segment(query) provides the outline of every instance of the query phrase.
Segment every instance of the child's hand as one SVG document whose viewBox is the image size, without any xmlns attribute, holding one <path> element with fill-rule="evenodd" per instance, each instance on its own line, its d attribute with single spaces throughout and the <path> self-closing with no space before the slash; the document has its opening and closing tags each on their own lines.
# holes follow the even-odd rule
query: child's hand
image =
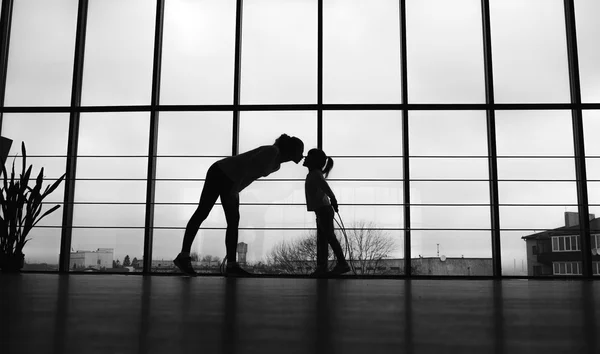
<svg viewBox="0 0 600 354">
<path fill-rule="evenodd" d="M 337 200 L 333 199 L 332 198 L 331 203 L 333 208 L 336 213 L 340 211 L 339 210 Z"/>
</svg>

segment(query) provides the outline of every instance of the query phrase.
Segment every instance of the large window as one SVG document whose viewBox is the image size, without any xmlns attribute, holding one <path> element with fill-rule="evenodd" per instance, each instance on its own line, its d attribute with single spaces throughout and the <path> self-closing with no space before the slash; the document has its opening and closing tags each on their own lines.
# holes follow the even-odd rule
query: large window
<svg viewBox="0 0 600 354">
<path fill-rule="evenodd" d="M 89 2 L 86 39 L 83 81 L 82 104 L 87 105 L 137 105 L 150 104 L 155 16 L 155 6 L 151 1 L 141 0 L 91 0 Z"/>
<path fill-rule="evenodd" d="M 596 20 L 600 12 L 600 2 L 593 0 L 575 0 L 576 27 L 578 43 L 580 76 L 581 84 L 582 101 L 586 103 L 596 103 L 600 101 L 600 48 L 595 44 L 597 39 L 600 35 L 600 26 L 598 26 Z"/>
<path fill-rule="evenodd" d="M 500 212 L 501 242 L 503 257 L 503 274 L 509 274 L 514 268 L 514 262 L 525 257 L 524 238 L 536 238 L 543 237 L 539 232 L 564 227 L 576 227 L 572 220 L 565 217 L 565 211 L 577 212 L 575 169 L 573 158 L 572 125 L 570 111 L 498 111 L 496 115 L 496 123 Z"/>
<path fill-rule="evenodd" d="M 590 213 L 592 262 L 600 262 L 600 139 L 600 52 L 597 46 L 599 6 L 596 0 L 287 0 L 88 0 L 2 0 L 12 4 L 7 50 L 1 52 L 0 84 L 5 83 L 0 120 L 0 134 L 14 141 L 8 162 L 20 162 L 20 143 L 25 142 L 34 171 L 42 167 L 49 183 L 68 171 L 74 173 L 47 201 L 46 208 L 58 203 L 62 207 L 38 225 L 25 249 L 27 269 L 58 269 L 59 262 L 76 271 L 142 272 L 144 262 L 150 271 L 176 273 L 172 260 L 181 249 L 184 229 L 199 200 L 207 170 L 217 160 L 271 143 L 284 133 L 302 138 L 306 151 L 319 147 L 336 162 L 328 180 L 340 204 L 337 237 L 350 243 L 348 256 L 361 274 L 378 275 L 516 276 L 581 275 L 591 264 L 582 265 L 584 245 L 579 212 Z M 304 188 L 306 167 L 289 162 L 276 172 L 251 184 L 240 195 L 240 256 L 247 268 L 255 273 L 306 274 L 315 267 L 315 214 L 306 210 Z M 225 254 L 225 217 L 219 200 L 200 229 L 191 250 L 197 271 L 215 273 Z M 70 242 L 71 253 L 60 255 L 62 241 Z M 579 67 L 579 80 L 570 81 L 570 69 Z M 577 192 L 587 190 L 587 206 Z"/>
<path fill-rule="evenodd" d="M 407 5 L 407 27 L 408 85 L 409 101 L 413 103 L 483 103 L 485 90 L 484 83 L 482 32 L 481 8 L 479 0 L 462 0 L 456 1 L 434 0 L 408 0 Z"/>
<path fill-rule="evenodd" d="M 317 31 L 316 0 L 296 0 L 290 1 L 268 0 L 254 0 L 243 2 L 244 21 L 243 22 L 241 103 L 252 104 L 301 103 L 316 103 L 317 57 L 317 46 L 316 37 Z"/>
<path fill-rule="evenodd" d="M 569 84 L 564 12 L 564 2 L 560 0 L 490 0 L 492 46 L 494 77 L 494 88 L 496 103 L 560 103 L 569 102 Z"/>
<path fill-rule="evenodd" d="M 235 42 L 235 0 L 196 1 L 174 0 L 167 0 L 165 4 L 161 88 L 161 104 L 231 104 L 233 100 L 234 48 Z"/>
<path fill-rule="evenodd" d="M 413 265 L 418 268 L 422 262 L 422 258 L 433 258 L 437 262 L 445 262 L 449 263 L 455 259 L 462 259 L 466 265 L 462 275 L 469 275 L 465 269 L 471 266 L 475 275 L 492 275 L 488 177 L 487 172 L 487 145 L 485 113 L 478 111 L 409 111 L 410 143 L 411 211 L 412 247 Z M 445 265 L 442 270 L 431 271 L 432 275 L 448 275 Z M 489 262 L 478 262 L 482 258 L 486 258 Z M 418 269 L 426 275 L 430 273 Z"/>
<path fill-rule="evenodd" d="M 398 1 L 392 0 L 373 1 L 367 0 L 324 0 L 323 17 L 323 102 L 328 103 L 400 103 L 401 95 L 400 41 Z"/>
<path fill-rule="evenodd" d="M 554 262 L 553 265 L 553 269 L 554 275 L 581 275 L 581 262 Z"/>
<path fill-rule="evenodd" d="M 172 257 L 180 251 L 185 226 L 194 211 L 199 200 L 207 170 L 213 162 L 231 154 L 232 112 L 162 112 L 160 118 L 158 138 L 155 206 L 153 256 L 153 269 L 173 271 Z M 224 215 L 219 202 L 214 208 L 200 230 L 193 246 L 193 252 L 202 258 L 208 256 L 221 258 L 225 254 L 224 239 Z"/>
<path fill-rule="evenodd" d="M 580 245 L 579 236 L 553 236 L 552 239 L 552 250 L 553 252 L 576 251 L 580 251 Z"/>
<path fill-rule="evenodd" d="M 132 113 L 92 113 L 82 114 L 81 118 L 78 151 L 79 155 L 75 188 L 75 202 L 73 218 L 73 233 L 72 244 L 73 252 L 97 252 L 101 249 L 112 249 L 115 264 L 106 268 L 119 268 L 127 257 L 131 260 L 135 258 L 141 259 L 143 254 L 144 215 L 145 207 L 148 139 L 149 119 L 148 113 L 134 112 Z"/>
<path fill-rule="evenodd" d="M 69 119 L 68 114 L 56 113 L 19 113 L 9 114 L 5 113 L 2 118 L 2 136 L 8 137 L 13 140 L 6 166 L 9 175 L 14 161 L 16 177 L 21 173 L 22 161 L 21 144 L 25 145 L 27 157 L 27 165 L 33 165 L 32 174 L 32 179 L 37 178 L 43 167 L 44 189 L 65 173 L 65 168 Z M 25 269 L 30 270 L 58 270 L 58 258 L 60 247 L 62 219 L 64 207 L 62 204 L 63 200 L 65 183 L 63 182 L 55 191 L 44 200 L 43 208 L 44 212 L 55 205 L 62 205 L 59 209 L 43 219 L 29 234 L 30 241 L 26 244 Z M 38 134 L 41 130 L 45 134 Z M 34 186 L 32 181 L 29 186 Z"/>
</svg>

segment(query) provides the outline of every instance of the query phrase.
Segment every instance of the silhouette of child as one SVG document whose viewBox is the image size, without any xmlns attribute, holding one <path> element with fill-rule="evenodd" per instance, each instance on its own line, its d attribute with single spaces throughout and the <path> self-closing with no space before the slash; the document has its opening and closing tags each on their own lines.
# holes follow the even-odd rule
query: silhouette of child
<svg viewBox="0 0 600 354">
<path fill-rule="evenodd" d="M 298 138 L 282 134 L 273 144 L 259 147 L 241 154 L 225 158 L 216 162 L 208 169 L 198 206 L 187 224 L 185 232 L 181 251 L 173 262 L 183 273 L 190 275 L 196 274 L 191 264 L 190 252 L 192 244 L 200 226 L 207 217 L 215 204 L 218 197 L 220 197 L 227 224 L 225 241 L 226 245 L 227 260 L 226 275 L 249 275 L 250 273 L 242 269 L 237 262 L 236 257 L 239 221 L 239 193 L 245 188 L 260 177 L 264 177 L 280 169 L 281 164 L 292 160 L 297 164 L 303 159 L 304 143 Z"/>
<path fill-rule="evenodd" d="M 324 277 L 328 275 L 338 275 L 348 272 L 350 268 L 344 256 L 341 246 L 334 233 L 334 211 L 338 212 L 338 204 L 334 194 L 327 182 L 326 178 L 333 167 L 333 159 L 329 157 L 320 149 L 311 149 L 306 156 L 303 164 L 309 171 L 306 177 L 305 184 L 305 192 L 307 207 L 307 211 L 314 211 L 316 215 L 317 235 L 317 266 L 315 271 L 310 275 L 316 277 Z M 327 272 L 328 258 L 328 245 L 330 245 L 336 258 L 337 263 L 331 272 Z"/>
</svg>

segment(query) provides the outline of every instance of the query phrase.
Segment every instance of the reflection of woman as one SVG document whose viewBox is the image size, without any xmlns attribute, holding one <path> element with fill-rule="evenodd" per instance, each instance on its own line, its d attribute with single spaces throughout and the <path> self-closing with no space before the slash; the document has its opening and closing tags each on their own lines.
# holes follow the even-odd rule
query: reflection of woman
<svg viewBox="0 0 600 354">
<path fill-rule="evenodd" d="M 297 164 L 303 159 L 304 143 L 298 138 L 282 134 L 273 145 L 265 145 L 238 155 L 225 158 L 216 162 L 208 169 L 198 207 L 188 222 L 184 235 L 182 250 L 174 260 L 174 264 L 184 273 L 190 275 L 196 275 L 191 264 L 190 252 L 192 244 L 200 226 L 207 217 L 219 196 L 224 210 L 227 226 L 225 242 L 227 263 L 226 271 L 227 275 L 245 275 L 250 274 L 239 266 L 236 260 L 236 250 L 238 241 L 239 211 L 239 193 L 245 188 L 260 177 L 264 177 L 280 169 L 281 163 L 293 161 Z"/>
</svg>

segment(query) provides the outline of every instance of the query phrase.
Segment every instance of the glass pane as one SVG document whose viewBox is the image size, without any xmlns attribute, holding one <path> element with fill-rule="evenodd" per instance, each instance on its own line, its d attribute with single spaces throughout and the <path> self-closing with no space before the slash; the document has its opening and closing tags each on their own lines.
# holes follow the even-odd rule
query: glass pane
<svg viewBox="0 0 600 354">
<path fill-rule="evenodd" d="M 401 92 L 399 2 L 392 0 L 375 1 L 363 0 L 329 0 L 323 2 L 323 99 L 325 103 L 400 103 Z"/>
<path fill-rule="evenodd" d="M 480 0 L 457 0 L 453 1 L 439 0 L 409 0 L 406 5 L 407 19 L 407 38 L 409 101 L 413 103 L 483 103 L 485 99 L 481 11 Z"/>
<path fill-rule="evenodd" d="M 204 179 L 209 167 L 219 158 L 206 158 L 200 157 L 186 158 L 162 157 L 157 159 L 157 180 L 175 180 L 182 183 L 182 188 L 189 188 L 194 185 L 186 182 L 195 182 Z"/>
<path fill-rule="evenodd" d="M 110 181 L 104 180 L 100 181 L 78 180 L 76 183 L 75 196 L 75 200 L 79 202 L 92 203 L 112 203 L 116 202 L 129 203 L 145 203 L 146 189 L 146 181 Z"/>
<path fill-rule="evenodd" d="M 23 0 L 14 2 L 12 14 L 11 37 L 7 73 L 5 105 L 10 106 L 69 106 L 71 98 L 71 90 L 78 0 L 60 0 L 51 2 L 42 0 Z"/>
<path fill-rule="evenodd" d="M 292 1 L 264 0 L 255 0 L 243 3 L 243 21 L 241 102 L 246 104 L 303 103 L 317 103 L 317 1 L 296 0 Z"/>
<path fill-rule="evenodd" d="M 242 112 L 240 120 L 239 152 L 242 153 L 263 145 L 271 145 L 283 133 L 297 137 L 303 141 L 304 145 L 304 154 L 306 154 L 310 148 L 316 147 L 317 131 L 316 111 L 285 111 L 281 112 L 273 111 L 268 112 Z M 264 179 L 276 179 L 287 178 L 300 179 L 304 180 L 307 170 L 302 165 L 301 161 L 298 165 L 291 161 L 286 163 L 282 164 L 281 169 Z"/>
<path fill-rule="evenodd" d="M 486 206 L 418 206 L 412 205 L 411 208 L 411 228 L 414 229 L 479 229 L 490 229 L 490 208 Z"/>
<path fill-rule="evenodd" d="M 411 181 L 411 204 L 478 204 L 489 205 L 489 183 L 476 181 L 441 181 L 430 181 L 426 182 L 416 181 Z"/>
<path fill-rule="evenodd" d="M 109 112 L 105 113 L 81 113 L 78 154 L 92 156 L 147 156 L 148 152 L 149 128 L 149 113 L 145 112 Z"/>
<path fill-rule="evenodd" d="M 131 272 L 140 271 L 139 266 L 135 267 L 131 265 L 133 259 L 142 260 L 143 254 L 144 230 L 109 228 L 111 229 L 97 228 L 90 229 L 86 228 L 73 228 L 72 249 L 70 256 L 70 271 Z"/>
<path fill-rule="evenodd" d="M 170 0 L 165 2 L 164 26 L 161 77 L 161 104 L 232 104 L 233 95 L 234 53 L 236 2 L 232 0 L 187 1 L 181 0 Z"/>
<path fill-rule="evenodd" d="M 477 158 L 473 157 L 461 158 L 434 158 L 428 157 L 420 158 L 414 157 L 410 159 L 410 176 L 412 180 L 447 179 L 482 180 L 487 180 L 489 175 L 488 168 L 488 162 L 487 157 L 483 157 Z"/>
<path fill-rule="evenodd" d="M 492 267 L 490 231 L 461 231 L 439 230 L 431 231 L 413 230 L 411 234 L 411 252 L 412 258 L 411 262 L 413 275 L 428 275 L 437 276 L 441 275 L 458 276 L 491 276 L 493 272 Z"/>
<path fill-rule="evenodd" d="M 528 230 L 536 231 L 554 229 L 565 225 L 565 208 L 562 204 L 554 205 L 541 205 L 531 206 L 500 206 L 500 219 L 502 222 L 502 228 L 516 230 Z M 570 207 L 575 211 L 577 207 Z"/>
<path fill-rule="evenodd" d="M 36 177 L 44 167 L 44 181 L 42 185 L 44 189 L 65 173 L 67 142 L 69 118 L 69 114 L 27 113 L 4 113 L 2 119 L 2 136 L 13 140 L 6 165 L 7 170 L 10 171 L 14 156 L 20 156 L 14 159 L 16 173 L 19 174 L 22 168 L 21 143 L 25 143 L 27 155 L 27 165 L 33 165 L 32 174 Z M 30 240 L 24 247 L 25 263 L 24 270 L 54 271 L 58 270 L 58 264 L 63 210 L 62 206 L 46 217 L 32 229 L 28 236 Z M 55 205 L 62 205 L 64 197 L 64 181 L 53 193 L 46 197 L 41 212 L 45 212 Z M 29 185 L 33 187 L 34 181 Z"/>
<path fill-rule="evenodd" d="M 566 264 L 562 262 L 560 263 L 559 264 L 559 273 L 562 275 L 566 274 Z"/>
<path fill-rule="evenodd" d="M 147 157 L 107 157 L 85 156 L 79 156 L 77 160 L 77 174 L 78 178 L 101 179 L 138 179 L 145 180 L 147 176 L 146 172 L 148 161 Z"/>
<path fill-rule="evenodd" d="M 337 156 L 332 158 L 334 159 L 334 167 L 331 171 L 328 178 L 330 180 L 335 180 L 370 179 L 379 180 L 388 179 L 399 180 L 403 178 L 402 157 L 363 157 L 355 158 L 351 157 Z M 398 180 L 393 183 L 400 183 Z"/>
<path fill-rule="evenodd" d="M 475 111 L 411 111 L 409 114 L 410 156 L 487 156 L 487 140 L 486 117 L 485 112 Z"/>
<path fill-rule="evenodd" d="M 333 156 L 402 156 L 402 115 L 400 111 L 325 111 L 323 115 L 323 148 L 326 154 Z"/>
<path fill-rule="evenodd" d="M 402 182 L 392 181 L 394 182 L 382 181 L 331 181 L 330 179 L 329 184 L 331 188 L 335 193 L 340 204 L 394 204 L 398 205 L 403 203 L 403 186 Z"/>
<path fill-rule="evenodd" d="M 497 103 L 522 103 L 569 102 L 569 83 L 565 28 L 564 5 L 562 0 L 490 0 L 491 34 L 495 98 Z"/>
<path fill-rule="evenodd" d="M 150 104 L 150 98 L 152 86 L 152 77 L 155 17 L 156 4 L 150 1 L 140 0 L 91 0 L 88 9 L 82 101 L 83 105 L 129 105 Z"/>
<path fill-rule="evenodd" d="M 145 209 L 144 200 L 138 201 L 138 205 L 118 204 L 122 200 L 112 200 L 112 204 L 76 204 L 74 208 L 73 227 L 103 227 L 107 228 L 120 227 L 131 227 L 144 228 Z M 83 202 L 83 200 L 78 200 L 76 195 L 76 202 Z M 129 202 L 129 200 L 123 200 L 123 202 Z"/>
<path fill-rule="evenodd" d="M 577 210 L 576 186 L 575 182 L 538 182 L 534 181 L 518 182 L 507 182 L 499 181 L 499 198 L 501 205 L 521 204 L 526 205 L 553 204 L 557 204 L 563 206 L 563 212 L 565 208 Z M 540 208 L 538 212 L 544 212 Z"/>
<path fill-rule="evenodd" d="M 597 24 L 597 20 L 600 15 L 600 3 L 595 0 L 574 0 L 575 8 L 577 40 L 581 88 L 582 103 L 600 102 L 600 48 L 596 45 L 597 40 L 600 36 L 600 28 Z"/>
<path fill-rule="evenodd" d="M 60 226 L 56 228 L 37 227 L 33 228 L 28 237 L 31 239 L 26 245 L 24 249 L 25 258 L 24 271 L 59 271 L 59 260 L 61 236 L 61 230 Z M 57 211 L 50 216 L 61 215 L 59 219 L 63 219 L 60 211 Z"/>
<path fill-rule="evenodd" d="M 535 157 L 540 156 L 551 157 L 564 156 L 573 157 L 572 119 L 570 111 L 496 111 L 497 154 L 502 157 L 521 156 Z"/>
<path fill-rule="evenodd" d="M 233 116 L 232 112 L 160 112 L 158 143 L 158 155 L 163 156 L 167 155 L 182 156 L 231 156 Z"/>
<path fill-rule="evenodd" d="M 575 180 L 575 167 L 572 157 L 554 158 L 522 158 L 498 158 L 497 162 L 498 168 L 498 178 L 501 180 L 517 180 L 522 179 L 534 181 L 537 180 L 555 180 L 553 181 L 566 180 L 571 181 Z"/>
</svg>

